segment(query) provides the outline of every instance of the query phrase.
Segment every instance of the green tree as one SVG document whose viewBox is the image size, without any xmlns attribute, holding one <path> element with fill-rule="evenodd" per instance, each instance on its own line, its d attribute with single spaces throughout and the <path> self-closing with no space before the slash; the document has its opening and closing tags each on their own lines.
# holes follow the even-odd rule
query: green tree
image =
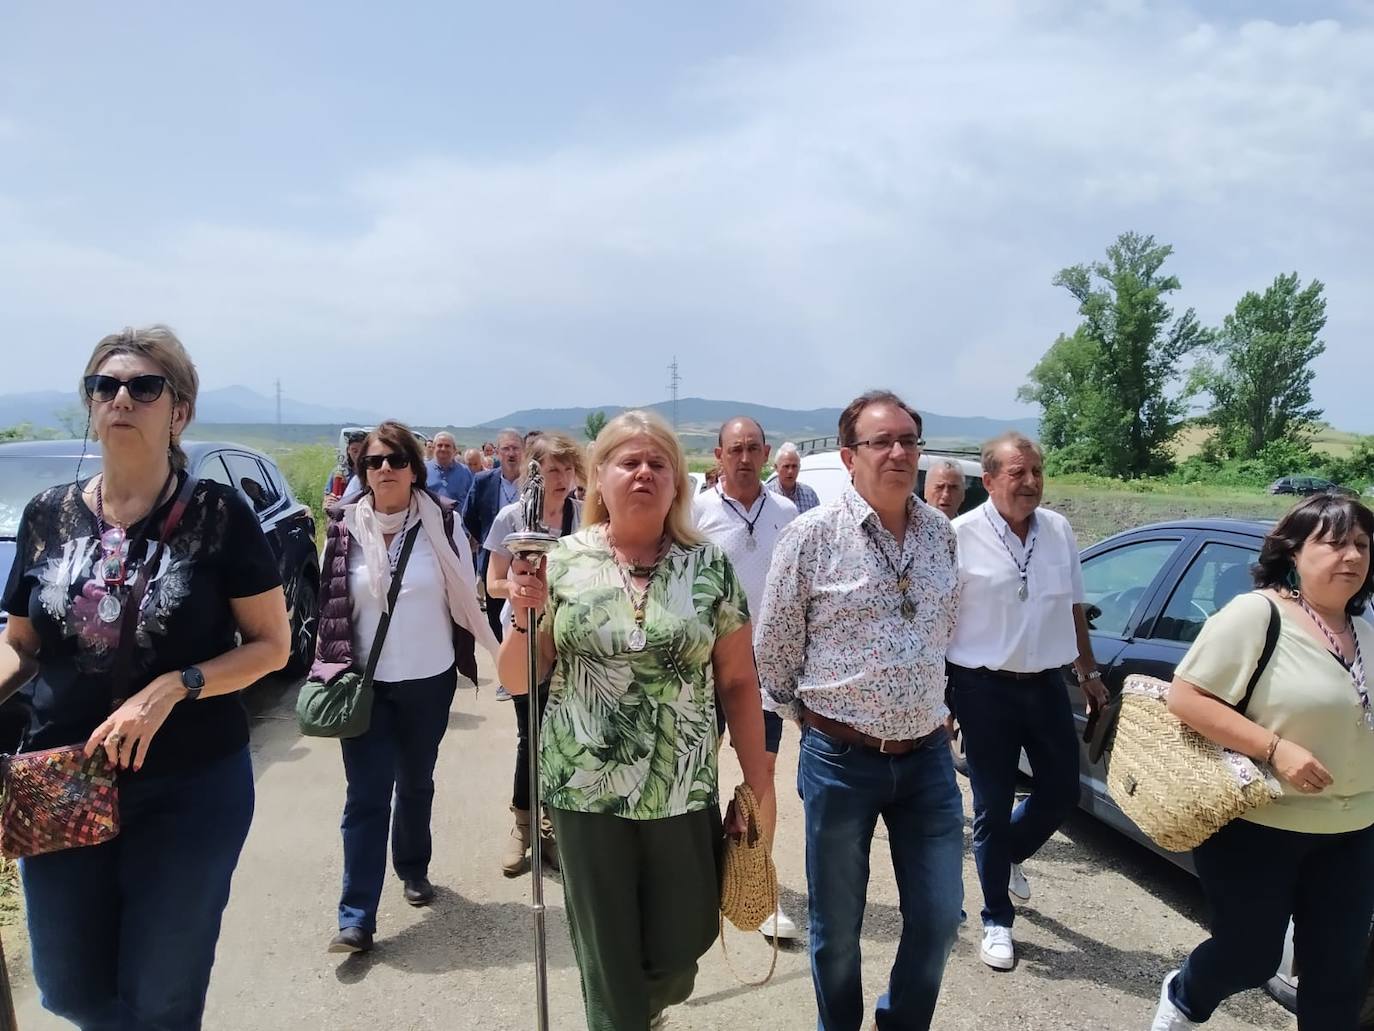
<svg viewBox="0 0 1374 1031">
<path fill-rule="evenodd" d="M 54 414 L 61 428 L 70 437 L 76 438 L 83 436 L 86 432 L 88 413 L 83 405 L 72 403 L 57 410 Z"/>
<path fill-rule="evenodd" d="M 587 414 L 584 426 L 584 435 L 588 441 L 594 441 L 608 420 L 603 410 L 598 410 Z"/>
<path fill-rule="evenodd" d="M 1168 445 L 1187 406 L 1183 390 L 1173 391 L 1182 358 L 1210 337 L 1190 308 L 1176 319 L 1166 297 L 1181 288 L 1178 279 L 1161 271 L 1173 248 L 1157 244 L 1153 237 L 1128 231 L 1107 248 L 1106 261 L 1064 268 L 1052 280 L 1076 298 L 1081 322 L 1071 337 L 1061 336 L 1032 371 L 1022 397 L 1042 404 L 1058 443 L 1057 466 L 1131 478 L 1167 471 L 1173 462 Z"/>
<path fill-rule="evenodd" d="M 1213 448 L 1221 458 L 1245 458 L 1259 455 L 1271 442 L 1304 440 L 1323 412 L 1312 404 L 1313 363 L 1326 349 L 1319 337 L 1327 319 L 1323 284 L 1316 279 L 1303 288 L 1296 273 L 1278 276 L 1263 293 L 1247 292 L 1225 319 L 1211 346 L 1216 360 L 1204 360 L 1195 367 L 1192 379 L 1196 388 L 1212 396 L 1209 419 L 1215 428 Z"/>
</svg>

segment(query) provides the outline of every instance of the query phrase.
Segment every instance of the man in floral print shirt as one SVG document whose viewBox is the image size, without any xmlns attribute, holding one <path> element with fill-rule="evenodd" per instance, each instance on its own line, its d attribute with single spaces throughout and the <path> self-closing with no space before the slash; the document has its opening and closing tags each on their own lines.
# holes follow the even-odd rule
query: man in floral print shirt
<svg viewBox="0 0 1374 1031">
<path fill-rule="evenodd" d="M 841 455 L 853 483 L 836 501 L 804 513 L 784 529 L 775 550 L 755 635 L 756 658 L 766 708 L 798 721 L 803 728 L 798 780 L 805 815 L 812 971 L 821 1031 L 857 1031 L 865 1022 L 859 943 L 866 896 L 871 842 L 879 816 L 887 827 L 903 918 L 902 938 L 887 988 L 876 1004 L 877 1027 L 929 1028 L 946 962 L 956 936 L 962 905 L 963 810 L 944 731 L 945 654 L 957 610 L 958 578 L 955 538 L 947 518 L 913 496 L 922 441 L 920 416 L 892 393 L 871 391 L 852 402 L 840 418 Z"/>
</svg>

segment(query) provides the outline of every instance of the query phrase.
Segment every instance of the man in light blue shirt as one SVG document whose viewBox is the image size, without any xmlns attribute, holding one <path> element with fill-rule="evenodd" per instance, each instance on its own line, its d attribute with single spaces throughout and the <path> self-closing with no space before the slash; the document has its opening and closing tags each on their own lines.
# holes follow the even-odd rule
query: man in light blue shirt
<svg viewBox="0 0 1374 1031">
<path fill-rule="evenodd" d="M 795 444 L 788 442 L 779 447 L 775 463 L 775 471 L 765 483 L 766 488 L 790 500 L 800 514 L 819 505 L 818 498 L 814 490 L 797 480 L 800 470 L 800 454 Z"/>
<path fill-rule="evenodd" d="M 464 464 L 458 461 L 457 443 L 454 437 L 446 431 L 441 431 L 434 436 L 434 458 L 426 463 L 427 475 L 426 486 L 433 492 L 454 502 L 459 512 L 463 512 L 474 477 Z"/>
</svg>

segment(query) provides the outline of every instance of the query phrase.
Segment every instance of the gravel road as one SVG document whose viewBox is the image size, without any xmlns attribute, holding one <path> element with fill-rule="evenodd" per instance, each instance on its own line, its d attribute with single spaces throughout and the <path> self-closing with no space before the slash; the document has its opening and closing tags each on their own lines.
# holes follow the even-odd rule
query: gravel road
<svg viewBox="0 0 1374 1031">
<path fill-rule="evenodd" d="M 459 692 L 440 760 L 435 818 L 437 902 L 424 910 L 405 906 L 394 880 L 382 900 L 378 948 L 369 956 L 341 960 L 324 952 L 331 935 L 341 866 L 338 824 L 344 782 L 336 744 L 298 737 L 290 710 L 295 691 L 283 684 L 256 689 L 253 744 L 259 804 L 224 924 L 205 1022 L 207 1029 L 415 1029 L 523 1029 L 533 1027 L 531 926 L 528 876 L 506 880 L 499 867 L 513 761 L 514 724 L 510 705 L 496 701 L 488 679 L 479 694 Z M 965 927 L 949 964 L 934 1027 L 941 1029 L 1148 1029 L 1161 979 L 1203 935 L 1201 895 L 1193 878 L 1079 813 L 1026 868 L 1035 894 L 1018 916 L 1019 963 L 1011 973 L 993 972 L 978 961 L 976 879 L 971 854 L 965 861 L 965 889 L 973 922 Z M 785 948 L 769 985 L 746 988 L 731 974 L 718 944 L 703 960 L 695 996 L 671 1013 L 673 1029 L 804 1029 L 816 1026 L 814 1002 L 804 948 Z M 880 826 L 862 942 L 866 993 L 871 1008 L 890 967 L 901 929 L 896 892 Z M 797 736 L 789 729 L 778 767 L 780 823 L 776 851 L 785 909 L 804 924 L 805 890 L 801 809 L 794 789 Z M 547 878 L 552 1027 L 583 1028 L 578 982 L 556 874 Z M 1207 1026 L 1218 1031 L 1294 1028 L 1293 1018 L 1259 991 L 1231 1000 Z M 27 969 L 23 932 L 9 928 L 6 939 L 23 1031 L 68 1027 L 40 1010 Z M 770 952 L 764 938 L 728 930 L 730 957 L 742 975 L 757 978 L 767 968 Z M 722 783 L 732 789 L 739 774 L 728 749 L 722 760 Z"/>
</svg>

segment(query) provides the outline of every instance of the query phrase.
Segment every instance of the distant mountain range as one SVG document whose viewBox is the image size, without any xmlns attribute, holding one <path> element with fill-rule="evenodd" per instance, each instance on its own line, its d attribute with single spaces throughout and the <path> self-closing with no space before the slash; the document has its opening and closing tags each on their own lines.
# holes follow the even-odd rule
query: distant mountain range
<svg viewBox="0 0 1374 1031">
<path fill-rule="evenodd" d="M 202 423 L 267 424 L 277 422 L 276 400 L 245 387 L 230 386 L 202 392 L 197 400 L 196 421 Z M 64 420 L 81 410 L 75 392 L 41 391 L 28 393 L 0 395 L 0 427 L 27 422 L 38 428 L 63 428 Z M 283 397 L 281 417 L 284 423 L 306 424 L 371 425 L 380 420 L 378 416 L 358 409 L 311 404 Z"/>
<path fill-rule="evenodd" d="M 728 418 L 743 415 L 759 420 L 772 442 L 835 435 L 841 408 L 793 410 L 735 401 L 684 398 L 677 401 L 677 422 L 680 433 L 689 446 L 713 445 L 718 428 Z M 39 429 L 80 431 L 85 418 L 74 392 L 44 391 L 0 395 L 0 429 L 26 422 Z M 232 424 L 238 430 L 250 427 L 277 428 L 276 400 L 240 385 L 203 391 L 197 402 L 196 424 Z M 461 441 L 489 436 L 504 427 L 572 430 L 579 438 L 587 416 L 600 409 L 609 418 L 627 409 L 623 405 L 518 410 L 467 431 L 455 426 Z M 1037 419 L 997 419 L 978 416 L 950 416 L 922 410 L 925 438 L 945 442 L 976 442 L 1013 428 L 1034 436 L 1038 430 Z M 281 421 L 297 436 L 307 427 L 337 427 L 345 425 L 375 425 L 382 416 L 359 409 L 306 403 L 282 397 Z M 667 401 L 645 406 L 672 420 L 673 402 Z M 334 439 L 334 432 L 322 433 L 324 439 Z"/>
<path fill-rule="evenodd" d="M 724 420 L 737 416 L 747 416 L 759 421 L 770 438 L 786 437 L 801 438 L 835 435 L 842 408 L 791 410 L 741 402 L 684 397 L 677 402 L 677 423 L 681 433 L 694 436 L 708 433 L 713 437 Z M 1038 420 L 1031 418 L 1002 420 L 980 416 L 949 416 L 919 409 L 922 415 L 924 436 L 928 439 L 980 441 L 1012 428 L 1033 436 L 1038 433 Z M 510 426 L 521 428 L 581 428 L 589 414 L 601 410 L 609 418 L 625 410 L 624 406 L 605 405 L 582 408 L 536 409 L 518 411 L 483 424 L 478 428 L 495 429 Z M 667 401 L 645 406 L 671 420 L 673 412 L 673 402 Z"/>
</svg>

